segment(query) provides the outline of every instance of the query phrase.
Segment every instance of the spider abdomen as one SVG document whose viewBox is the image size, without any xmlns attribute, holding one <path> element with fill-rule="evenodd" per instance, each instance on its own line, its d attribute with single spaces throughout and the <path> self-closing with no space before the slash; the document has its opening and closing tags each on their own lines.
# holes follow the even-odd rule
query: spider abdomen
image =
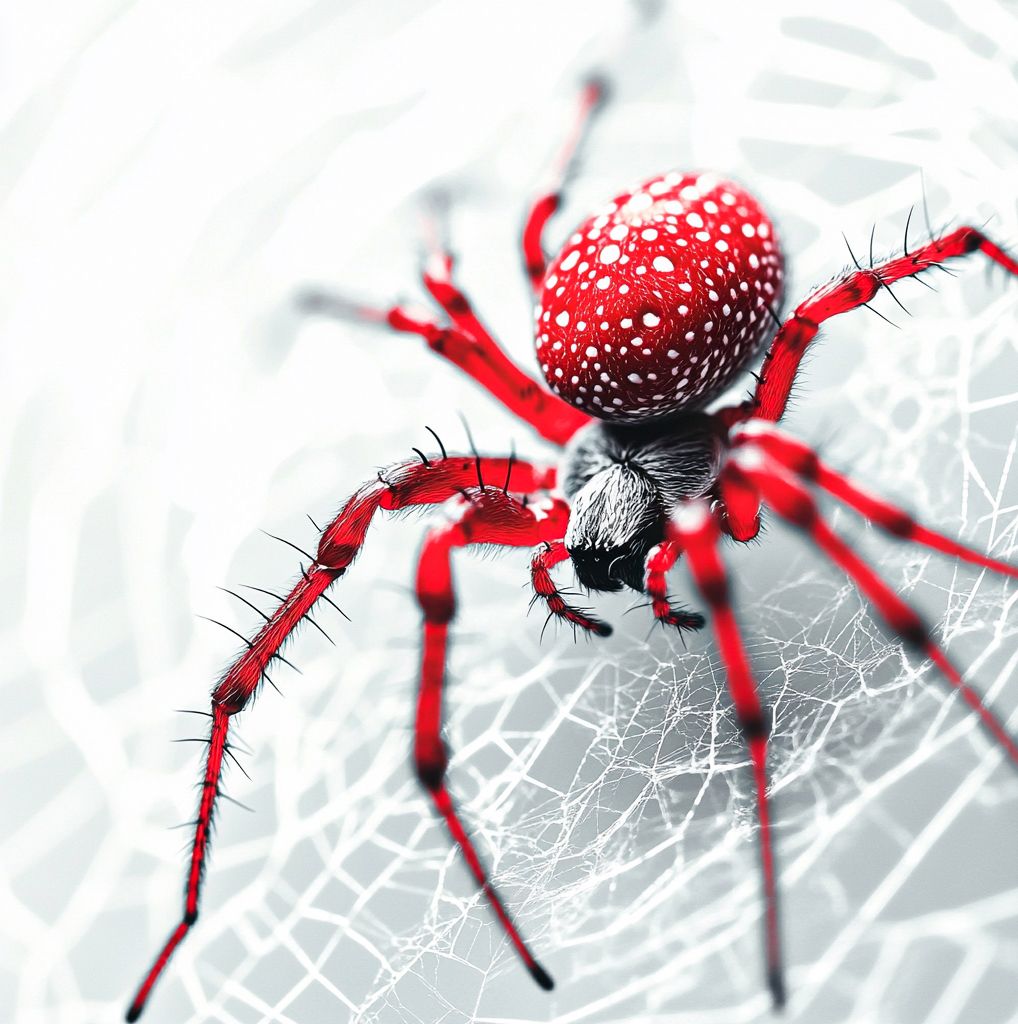
<svg viewBox="0 0 1018 1024">
<path fill-rule="evenodd" d="M 542 286 L 536 312 L 536 348 L 541 369 L 554 392 L 591 415 L 608 420 L 635 422 L 668 416 L 682 409 L 698 408 L 718 394 L 755 353 L 771 329 L 771 310 L 781 303 L 784 262 L 772 222 L 756 200 L 740 186 L 709 173 L 685 174 L 670 172 L 623 193 L 580 225 L 550 265 Z"/>
</svg>

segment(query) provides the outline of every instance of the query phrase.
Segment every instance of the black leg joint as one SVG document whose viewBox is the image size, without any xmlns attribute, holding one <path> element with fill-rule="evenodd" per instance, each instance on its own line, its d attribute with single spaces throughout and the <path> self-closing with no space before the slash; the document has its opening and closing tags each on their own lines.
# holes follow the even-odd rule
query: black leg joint
<svg viewBox="0 0 1018 1024">
<path fill-rule="evenodd" d="M 962 240 L 962 246 L 964 254 L 970 254 L 978 250 L 983 240 L 981 234 L 977 231 L 970 228 L 967 231 Z"/>
<path fill-rule="evenodd" d="M 891 515 L 883 525 L 886 530 L 894 536 L 904 539 L 909 539 L 914 531 L 915 523 L 912 517 L 906 513 L 902 512 Z"/>
<path fill-rule="evenodd" d="M 747 741 L 767 738 L 771 731 L 771 716 L 769 710 L 765 709 L 759 715 L 749 718 L 744 718 L 739 721 L 743 735 Z"/>
<path fill-rule="evenodd" d="M 727 605 L 730 599 L 730 588 L 726 577 L 717 577 L 702 581 L 699 588 L 705 600 L 711 608 L 718 608 Z"/>
<path fill-rule="evenodd" d="M 443 749 L 437 756 L 415 757 L 414 762 L 415 773 L 422 787 L 430 793 L 438 792 L 443 786 L 447 768 L 448 759 Z"/>
<path fill-rule="evenodd" d="M 462 293 L 456 292 L 447 304 L 447 308 L 450 313 L 454 315 L 466 314 L 470 312 L 471 308 L 469 302 Z"/>
<path fill-rule="evenodd" d="M 913 622 L 909 623 L 900 630 L 900 635 L 904 644 L 911 649 L 918 652 L 925 652 L 929 645 L 929 634 L 924 624 L 918 618 Z"/>
</svg>

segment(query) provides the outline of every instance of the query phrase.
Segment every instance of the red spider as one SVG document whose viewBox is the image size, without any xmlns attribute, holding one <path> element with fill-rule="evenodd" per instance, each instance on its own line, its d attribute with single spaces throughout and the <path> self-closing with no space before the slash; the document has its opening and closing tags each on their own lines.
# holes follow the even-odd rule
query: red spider
<svg viewBox="0 0 1018 1024">
<path fill-rule="evenodd" d="M 656 619 L 681 630 L 699 629 L 704 617 L 671 606 L 665 578 L 682 553 L 710 614 L 754 774 L 763 887 L 767 981 L 777 1007 L 785 1000 L 766 774 L 769 719 L 759 697 L 735 619 L 718 542 L 723 534 L 743 544 L 758 535 L 761 501 L 807 537 L 863 590 L 894 635 L 933 662 L 1016 763 L 1018 746 L 943 652 L 924 623 L 827 524 L 810 491 L 816 486 L 894 535 L 1013 577 L 1018 570 L 918 524 L 899 508 L 868 494 L 775 426 L 783 415 L 802 357 L 825 319 L 869 303 L 881 289 L 978 250 L 1015 275 L 1018 263 L 973 227 L 961 227 L 909 250 L 907 235 L 903 254 L 849 270 L 814 292 L 781 324 L 774 311 L 782 297 L 783 257 L 772 223 L 755 199 L 741 187 L 711 174 L 668 173 L 621 194 L 580 225 L 550 263 L 541 249 L 543 229 L 560 204 L 562 185 L 603 90 L 594 81 L 583 92 L 580 115 L 555 167 L 555 187 L 533 203 L 522 235 L 525 266 L 536 295 L 536 347 L 551 394 L 510 362 L 452 279 L 452 257 L 440 252 L 422 280 L 448 321 L 415 318 L 399 306 L 380 311 L 318 295 L 318 308 L 419 335 L 543 437 L 565 449 L 559 469 L 509 458 L 449 455 L 436 435 L 441 453 L 395 464 L 355 492 L 320 536 L 316 557 L 212 691 L 210 731 L 182 915 L 130 1004 L 126 1020 L 136 1020 L 171 956 L 195 923 L 231 720 L 249 704 L 287 639 L 356 558 L 375 513 L 456 501 L 453 521 L 429 530 L 420 555 L 415 591 L 423 614 L 423 648 L 413 756 L 416 773 L 525 966 L 542 988 L 552 989 L 552 977 L 539 965 L 494 887 L 445 784 L 448 753 L 441 737 L 446 651 L 455 602 L 450 562 L 453 549 L 486 544 L 532 548 L 533 591 L 552 615 L 600 636 L 611 627 L 565 601 L 550 575 L 555 566 L 571 560 L 580 583 L 593 592 L 632 588 L 649 596 Z M 703 411 L 760 350 L 774 319 L 778 324 L 752 394 L 741 404 Z"/>
</svg>

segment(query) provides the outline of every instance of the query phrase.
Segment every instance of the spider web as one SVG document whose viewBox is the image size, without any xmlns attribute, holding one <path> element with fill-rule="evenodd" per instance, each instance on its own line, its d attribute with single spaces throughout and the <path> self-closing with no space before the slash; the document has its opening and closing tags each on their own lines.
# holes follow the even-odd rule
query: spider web
<svg viewBox="0 0 1018 1024">
<path fill-rule="evenodd" d="M 233 643 L 194 612 L 250 629 L 258 620 L 214 587 L 279 586 L 295 571 L 293 552 L 258 533 L 259 526 L 301 543 L 357 482 L 426 439 L 425 422 L 460 447 L 459 409 L 486 450 L 552 454 L 411 341 L 294 317 L 290 297 L 310 280 L 368 295 L 413 294 L 415 218 L 423 188 L 449 191 L 462 279 L 511 352 L 529 366 L 528 305 L 514 249 L 521 208 L 568 121 L 574 79 L 599 61 L 618 82 L 556 232 L 618 186 L 676 163 L 728 169 L 760 191 L 782 226 L 797 296 L 846 262 L 840 231 L 862 255 L 874 223 L 878 253 L 900 245 L 911 206 L 913 238 L 923 233 L 921 168 L 933 221 L 969 219 L 1014 242 L 1018 26 L 1014 5 L 974 0 L 963 21 L 941 2 L 860 3 L 821 18 L 806 0 L 769 5 L 586 5 L 354 4 L 183 9 L 93 2 L 44 21 L 22 6 L 6 71 L 3 232 L 20 256 L 4 300 L 3 671 L 0 1003 L 18 1023 L 117 1020 L 149 956 L 178 916 L 185 833 L 165 829 L 191 816 L 197 750 L 166 741 L 202 735 L 203 723 L 172 708 L 200 708 Z M 373 528 L 363 558 L 333 594 L 355 621 L 319 615 L 338 647 L 308 630 L 290 651 L 304 675 L 285 672 L 240 723 L 251 781 L 232 770 L 228 790 L 257 813 L 224 806 L 199 923 L 157 991 L 146 1021 L 299 1022 L 742 1022 L 771 1020 L 760 973 L 760 911 L 750 781 L 709 635 L 681 646 L 616 597 L 598 604 L 619 629 L 609 642 L 575 644 L 526 620 L 525 555 L 457 561 L 460 611 L 451 668 L 451 781 L 508 902 L 559 984 L 551 998 L 526 980 L 411 778 L 408 763 L 418 616 L 407 587 L 422 525 L 389 522 Z M 759 544 L 727 551 L 747 642 L 776 720 L 772 761 L 792 1001 L 786 1020 L 836 1023 L 1017 1021 L 1018 887 L 1013 854 L 1018 778 L 928 671 L 887 640 L 853 589 L 776 525 Z M 907 283 L 877 306 L 900 330 L 861 310 L 827 327 L 787 424 L 856 477 L 979 547 L 1015 557 L 1016 290 L 981 266 L 960 264 L 925 288 Z M 1014 591 L 995 578 L 890 542 L 843 515 L 836 522 L 938 626 L 951 654 L 1006 718 L 1017 705 Z"/>
</svg>

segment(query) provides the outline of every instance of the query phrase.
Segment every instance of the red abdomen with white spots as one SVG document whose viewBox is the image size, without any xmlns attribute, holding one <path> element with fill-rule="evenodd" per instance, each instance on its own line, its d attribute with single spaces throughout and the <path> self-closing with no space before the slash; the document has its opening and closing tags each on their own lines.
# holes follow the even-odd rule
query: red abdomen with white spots
<svg viewBox="0 0 1018 1024">
<path fill-rule="evenodd" d="M 697 408 L 716 396 L 759 348 L 774 329 L 769 306 L 776 311 L 782 297 L 783 259 L 771 220 L 756 200 L 740 186 L 707 173 L 683 174 L 671 172 L 620 195 L 580 225 L 548 268 L 536 311 L 536 347 L 540 366 L 554 393 L 586 412 L 606 420 L 636 422 Z"/>
</svg>

